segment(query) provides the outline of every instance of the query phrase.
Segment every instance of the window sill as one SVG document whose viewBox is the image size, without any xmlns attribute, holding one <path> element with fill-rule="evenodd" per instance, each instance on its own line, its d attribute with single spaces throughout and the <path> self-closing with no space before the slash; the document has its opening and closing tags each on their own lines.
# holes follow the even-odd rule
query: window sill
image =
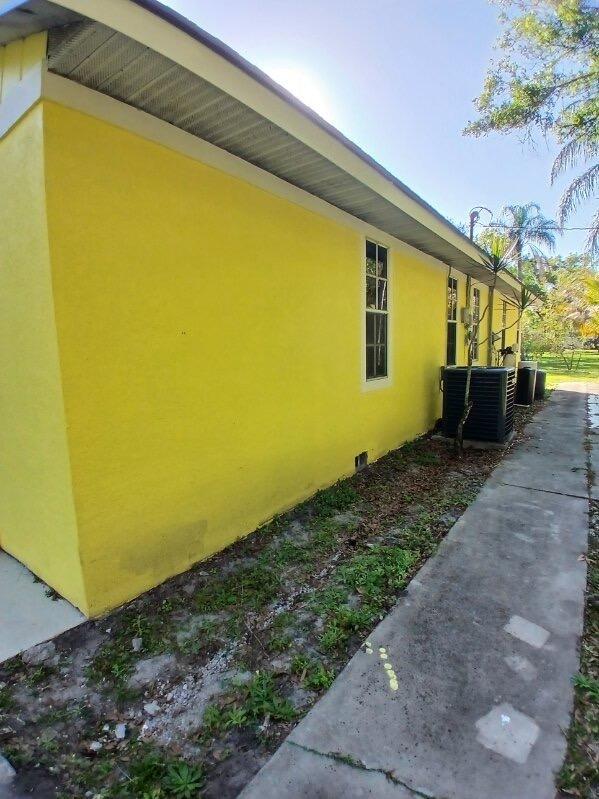
<svg viewBox="0 0 599 799">
<path fill-rule="evenodd" d="M 390 375 L 385 377 L 367 379 L 363 380 L 362 385 L 362 390 L 366 392 L 382 389 L 386 388 L 391 386 L 392 382 Z"/>
</svg>

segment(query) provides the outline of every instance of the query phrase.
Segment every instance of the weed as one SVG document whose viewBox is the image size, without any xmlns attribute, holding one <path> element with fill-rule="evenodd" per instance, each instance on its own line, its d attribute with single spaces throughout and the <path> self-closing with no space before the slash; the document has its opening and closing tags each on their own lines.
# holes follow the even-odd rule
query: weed
<svg viewBox="0 0 599 799">
<path fill-rule="evenodd" d="M 478 491 L 470 486 L 458 486 L 450 490 L 446 489 L 437 496 L 434 497 L 434 506 L 436 511 L 441 512 L 453 509 L 457 507 L 462 508 L 467 506 L 473 501 Z"/>
<path fill-rule="evenodd" d="M 133 671 L 134 655 L 129 644 L 126 648 L 120 640 L 114 640 L 102 646 L 87 668 L 87 676 L 90 681 L 99 684 L 108 682 L 113 685 L 123 685 Z"/>
<path fill-rule="evenodd" d="M 324 651 L 340 650 L 349 640 L 353 635 L 370 629 L 384 605 L 381 600 L 376 602 L 366 602 L 359 608 L 351 608 L 344 606 L 338 607 L 329 618 L 320 639 L 320 645 Z"/>
<path fill-rule="evenodd" d="M 317 613 L 322 616 L 333 613 L 342 605 L 347 602 L 348 596 L 348 591 L 340 585 L 333 585 L 315 592 L 309 603 L 309 607 Z"/>
<path fill-rule="evenodd" d="M 363 763 L 359 760 L 351 755 L 346 753 L 334 753 L 335 759 L 352 767 L 357 768 L 364 768 Z"/>
<path fill-rule="evenodd" d="M 599 611 L 594 597 L 599 586 L 599 503 L 590 502 L 590 531 L 587 558 L 588 567 L 587 578 L 587 599 L 584 629 L 580 649 L 580 672 L 572 678 L 575 688 L 575 699 L 571 725 L 567 734 L 568 747 L 566 757 L 557 781 L 558 786 L 564 794 L 575 796 L 581 799 L 595 799 L 597 783 L 597 751 L 596 744 L 599 733 L 599 652 L 597 645 L 599 638 Z"/>
<path fill-rule="evenodd" d="M 196 602 L 198 609 L 202 612 L 213 612 L 233 607 L 258 610 L 274 599 L 280 584 L 280 572 L 263 563 L 259 563 L 253 566 L 241 569 L 223 580 L 210 582 L 199 591 L 196 596 Z"/>
<path fill-rule="evenodd" d="M 278 631 L 284 630 L 285 628 L 292 627 L 295 621 L 295 617 L 294 614 L 288 611 L 284 611 L 277 615 L 273 621 L 272 626 L 273 630 Z"/>
<path fill-rule="evenodd" d="M 3 743 L 2 750 L 2 755 L 17 769 L 27 763 L 29 755 L 24 747 L 10 744 Z"/>
<path fill-rule="evenodd" d="M 330 521 L 325 519 L 320 521 L 319 525 L 311 536 L 310 545 L 312 552 L 312 556 L 317 558 L 324 554 L 333 551 L 337 546 L 339 535 L 339 527 Z"/>
<path fill-rule="evenodd" d="M 304 686 L 309 689 L 318 691 L 329 688 L 335 677 L 334 671 L 326 668 L 321 662 L 313 660 L 309 657 L 301 653 L 294 656 L 291 665 L 291 673 L 301 677 Z"/>
<path fill-rule="evenodd" d="M 376 546 L 364 553 L 357 554 L 346 564 L 339 567 L 336 572 L 333 585 L 317 594 L 310 603 L 314 610 L 327 619 L 326 624 L 320 639 L 320 646 L 325 651 L 340 651 L 354 634 L 362 632 L 370 628 L 388 602 L 406 583 L 408 574 L 419 554 L 397 546 Z M 359 607 L 354 608 L 347 606 L 348 590 L 356 592 L 362 598 Z"/>
<path fill-rule="evenodd" d="M 308 559 L 309 555 L 306 548 L 292 541 L 283 540 L 278 547 L 272 547 L 264 553 L 269 562 L 273 562 L 280 566 L 284 566 L 296 563 L 301 563 Z"/>
<path fill-rule="evenodd" d="M 599 681 L 581 674 L 577 674 L 573 679 L 573 682 L 576 688 L 586 693 L 591 701 L 596 704 L 599 704 Z"/>
<path fill-rule="evenodd" d="M 132 638 L 142 638 L 144 657 L 162 653 L 172 648 L 172 633 L 163 615 L 159 614 L 146 617 L 129 610 L 122 613 L 117 622 L 118 626 L 112 638 L 99 649 L 87 669 L 87 678 L 97 684 L 106 683 L 120 690 L 120 702 L 126 701 L 131 696 L 124 691 L 124 687 L 133 670 L 135 662 L 142 656 L 132 649 Z"/>
<path fill-rule="evenodd" d="M 152 792 L 159 791 L 166 772 L 166 763 L 161 755 L 144 747 L 132 759 L 125 774 L 127 778 L 108 788 L 102 795 L 108 797 L 118 799 L 135 799 L 139 797 L 152 796 Z"/>
<path fill-rule="evenodd" d="M 357 503 L 359 499 L 359 495 L 353 487 L 346 481 L 341 481 L 326 489 L 319 491 L 312 500 L 311 503 L 317 515 L 322 516 L 328 516 L 338 512 L 342 512 L 349 509 L 353 505 Z"/>
<path fill-rule="evenodd" d="M 436 464 L 440 462 L 440 458 L 438 454 L 427 449 L 425 442 L 417 440 L 405 444 L 399 451 L 400 456 L 414 464 L 426 466 Z"/>
<path fill-rule="evenodd" d="M 131 688 L 125 683 L 119 682 L 114 687 L 114 694 L 115 702 L 118 708 L 122 708 L 138 699 L 140 695 L 140 689 Z"/>
<path fill-rule="evenodd" d="M 89 762 L 81 764 L 81 774 L 87 787 L 97 783 L 104 786 L 98 795 L 104 799 L 191 799 L 198 797 L 205 780 L 203 769 L 180 760 L 169 762 L 158 752 L 146 744 L 137 744 L 125 769 L 120 766 L 119 771 L 125 778 L 109 786 L 109 776 L 115 765 L 109 760 L 97 762 L 90 770 Z"/>
<path fill-rule="evenodd" d="M 333 621 L 326 626 L 319 640 L 321 646 L 323 650 L 329 652 L 336 649 L 340 649 L 347 641 L 349 637 L 349 633 L 341 628 Z"/>
<path fill-rule="evenodd" d="M 311 663 L 311 659 L 307 656 L 303 654 L 296 654 L 293 658 L 291 662 L 291 671 L 293 674 L 300 675 L 304 673 L 309 667 Z"/>
<path fill-rule="evenodd" d="M 12 695 L 7 687 L 2 687 L 0 690 L 0 710 L 5 712 L 11 710 L 14 705 L 14 701 Z"/>
<path fill-rule="evenodd" d="M 233 708 L 226 714 L 225 723 L 225 728 L 240 727 L 247 723 L 248 717 L 246 709 L 242 707 L 238 708 Z"/>
<path fill-rule="evenodd" d="M 375 598 L 395 592 L 405 586 L 408 573 L 416 558 L 415 554 L 400 547 L 388 546 L 376 546 L 365 553 L 356 555 L 349 563 L 340 567 L 337 573 L 340 580 L 344 585 L 369 598 Z"/>
<path fill-rule="evenodd" d="M 246 699 L 244 707 L 249 718 L 258 721 L 268 716 L 274 721 L 290 721 L 297 713 L 290 702 L 281 698 L 277 691 L 273 676 L 267 672 L 258 672 L 246 687 Z"/>
<path fill-rule="evenodd" d="M 43 664 L 29 671 L 26 678 L 26 682 L 30 687 L 34 687 L 46 682 L 55 672 L 54 668 Z"/>
<path fill-rule="evenodd" d="M 257 672 L 249 683 L 238 687 L 232 697 L 235 704 L 231 710 L 222 709 L 214 705 L 207 708 L 204 714 L 202 740 L 206 741 L 209 737 L 215 737 L 234 727 L 240 727 L 248 724 L 262 722 L 267 716 L 273 721 L 290 721 L 295 717 L 296 711 L 289 701 L 282 698 L 278 692 L 272 674 L 265 672 Z"/>
<path fill-rule="evenodd" d="M 56 739 L 56 735 L 51 732 L 53 731 L 44 731 L 39 739 L 39 744 L 42 749 L 46 752 L 50 754 L 56 753 L 59 749 L 59 744 Z"/>
<path fill-rule="evenodd" d="M 214 704 L 206 708 L 203 719 L 203 733 L 209 737 L 218 735 L 226 728 L 226 713 Z"/>
<path fill-rule="evenodd" d="M 401 530 L 398 536 L 402 548 L 411 551 L 417 556 L 429 556 L 435 552 L 439 544 L 439 539 L 434 533 L 431 527 L 433 518 L 429 513 L 423 513 L 415 523 Z"/>
<path fill-rule="evenodd" d="M 198 767 L 189 765 L 184 762 L 177 762 L 169 765 L 163 780 L 163 785 L 168 795 L 182 799 L 192 799 L 192 797 L 197 796 L 205 780 L 204 774 L 202 769 Z"/>
<path fill-rule="evenodd" d="M 273 635 L 268 643 L 268 648 L 270 652 L 276 653 L 280 653 L 286 651 L 291 646 L 292 642 L 292 638 L 288 635 L 277 635 Z"/>
<path fill-rule="evenodd" d="M 319 662 L 310 665 L 303 683 L 306 688 L 317 691 L 327 690 L 335 679 L 335 674 L 334 670 L 325 668 L 325 666 Z"/>
<path fill-rule="evenodd" d="M 196 656 L 203 650 L 215 646 L 219 643 L 219 624 L 214 620 L 205 620 L 194 632 L 179 640 L 177 645 L 179 650 L 186 655 Z"/>
</svg>

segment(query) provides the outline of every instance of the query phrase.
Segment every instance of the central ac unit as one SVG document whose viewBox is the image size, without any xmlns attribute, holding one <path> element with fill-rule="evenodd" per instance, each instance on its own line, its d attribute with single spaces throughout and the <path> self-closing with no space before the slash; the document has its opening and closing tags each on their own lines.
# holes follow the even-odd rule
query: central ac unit
<svg viewBox="0 0 599 799">
<path fill-rule="evenodd" d="M 470 397 L 472 407 L 464 427 L 463 435 L 465 439 L 499 442 L 503 443 L 511 434 L 514 421 L 515 371 L 514 367 L 473 367 L 471 374 Z M 467 367 L 446 367 L 443 372 L 443 431 L 446 436 L 455 437 L 459 422 L 463 414 L 467 374 Z"/>
</svg>

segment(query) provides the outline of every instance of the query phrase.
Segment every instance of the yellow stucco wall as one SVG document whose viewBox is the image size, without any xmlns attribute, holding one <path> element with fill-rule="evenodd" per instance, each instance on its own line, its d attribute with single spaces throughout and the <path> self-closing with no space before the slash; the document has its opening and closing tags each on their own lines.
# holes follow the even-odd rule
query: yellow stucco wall
<svg viewBox="0 0 599 799">
<path fill-rule="evenodd" d="M 390 251 L 390 381 L 374 388 L 363 380 L 364 292 L 364 236 L 353 227 L 332 220 L 94 118 L 46 102 L 33 108 L 0 142 L 0 180 L 12 202 L 0 205 L 0 343 L 4 368 L 0 378 L 0 465 L 0 544 L 90 616 L 100 614 L 181 571 L 342 476 L 353 473 L 355 454 L 367 449 L 370 460 L 430 428 L 440 413 L 439 370 L 446 353 L 446 269 L 403 249 Z M 465 328 L 458 323 L 458 363 L 466 362 Z M 467 304 L 465 276 L 457 272 L 459 309 Z M 501 297 L 497 296 L 493 327 L 499 328 Z M 481 285 L 481 311 L 487 303 L 487 288 Z M 486 345 L 482 345 L 478 363 L 486 363 Z"/>
<path fill-rule="evenodd" d="M 55 325 L 45 212 L 42 108 L 38 104 L 0 142 L 0 183 L 3 198 L 0 204 L 0 426 L 0 547 L 11 553 L 77 605 L 86 608 L 72 495 L 70 489 L 70 472 Z"/>
<path fill-rule="evenodd" d="M 392 255 L 392 381 L 387 388 L 364 390 L 362 370 L 364 239 L 358 232 L 185 157 L 85 115 L 45 103 L 46 180 L 52 268 L 74 491 L 89 612 L 94 615 L 135 595 L 215 551 L 320 488 L 353 471 L 355 454 L 367 449 L 371 460 L 429 428 L 440 413 L 439 368 L 445 358 L 445 290 L 447 270 L 395 251 Z"/>
<path fill-rule="evenodd" d="M 506 317 L 507 327 L 505 333 L 505 340 L 506 346 L 511 346 L 515 349 L 517 345 L 519 325 L 519 311 L 515 304 L 508 300 Z M 500 296 L 496 305 L 495 316 L 495 321 L 494 328 L 496 332 L 501 333 L 502 327 L 502 304 L 505 297 Z M 501 348 L 501 340 L 496 344 L 496 348 Z"/>
<path fill-rule="evenodd" d="M 33 71 L 39 69 L 40 62 L 45 56 L 46 32 L 41 32 L 22 39 L 18 39 L 0 48 L 0 103 L 5 102 L 11 93 L 19 88 L 19 84 Z"/>
</svg>

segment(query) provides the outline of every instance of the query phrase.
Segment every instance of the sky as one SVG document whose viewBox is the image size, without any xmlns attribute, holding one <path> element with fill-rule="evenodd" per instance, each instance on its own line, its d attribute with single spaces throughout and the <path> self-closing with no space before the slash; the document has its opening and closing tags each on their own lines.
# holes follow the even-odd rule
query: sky
<svg viewBox="0 0 599 799">
<path fill-rule="evenodd" d="M 483 0 L 287 0 L 166 0 L 167 4 L 233 48 L 314 109 L 454 223 L 468 224 L 469 210 L 476 205 L 491 208 L 497 220 L 502 205 L 538 202 L 546 216 L 554 218 L 565 180 L 552 188 L 548 179 L 556 147 L 540 138 L 534 145 L 521 143 L 517 136 L 493 134 L 484 138 L 465 137 L 461 131 L 475 115 L 473 100 L 480 91 L 498 31 L 497 8 Z M 558 238 L 556 253 L 565 255 L 583 249 L 585 231 L 568 231 Z M 567 223 L 572 227 L 588 225 L 592 209 L 587 205 Z M 482 213 L 481 222 L 489 220 L 489 214 Z"/>
</svg>

